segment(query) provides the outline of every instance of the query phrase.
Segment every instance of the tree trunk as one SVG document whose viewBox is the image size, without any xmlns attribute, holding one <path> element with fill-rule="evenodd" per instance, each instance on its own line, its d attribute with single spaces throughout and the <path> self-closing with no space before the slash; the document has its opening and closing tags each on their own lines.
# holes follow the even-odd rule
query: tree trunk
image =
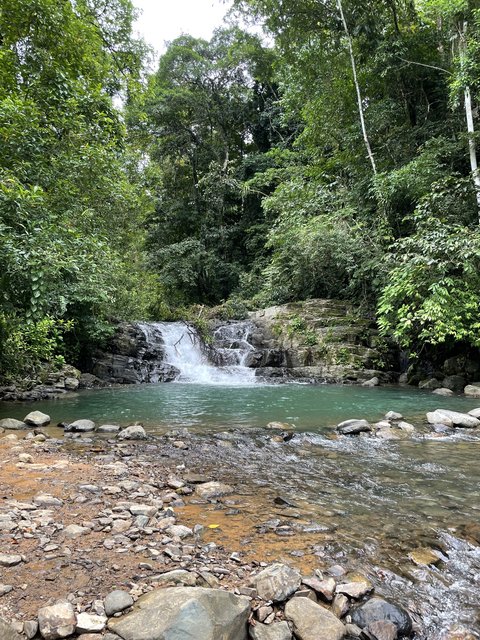
<svg viewBox="0 0 480 640">
<path fill-rule="evenodd" d="M 375 175 L 377 172 L 375 160 L 372 152 L 368 136 L 365 121 L 364 114 L 361 91 L 358 81 L 355 58 L 354 55 L 352 41 L 343 11 L 342 0 L 336 0 L 337 7 L 339 12 L 347 39 L 355 88 L 357 96 L 357 101 L 363 137 L 368 157 Z"/>
</svg>

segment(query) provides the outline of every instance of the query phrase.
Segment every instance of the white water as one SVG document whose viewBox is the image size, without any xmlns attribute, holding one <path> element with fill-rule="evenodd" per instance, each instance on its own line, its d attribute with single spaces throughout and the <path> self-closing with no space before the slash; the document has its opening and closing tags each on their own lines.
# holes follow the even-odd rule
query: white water
<svg viewBox="0 0 480 640">
<path fill-rule="evenodd" d="M 175 381 L 209 385 L 250 385 L 255 383 L 255 374 L 254 370 L 244 366 L 246 356 L 253 348 L 246 340 L 246 327 L 242 329 L 242 335 L 240 341 L 234 332 L 227 330 L 225 337 L 218 333 L 222 328 L 218 329 L 215 338 L 219 337 L 222 341 L 222 347 L 218 351 L 221 366 L 216 366 L 210 363 L 203 347 L 202 341 L 194 327 L 184 322 L 159 322 L 155 323 L 142 323 L 138 325 L 142 330 L 147 340 L 151 339 L 152 333 L 161 333 L 164 344 L 164 362 L 177 368 L 180 372 Z M 236 344 L 230 349 L 225 342 L 229 339 Z M 237 325 L 228 325 L 229 329 Z"/>
</svg>

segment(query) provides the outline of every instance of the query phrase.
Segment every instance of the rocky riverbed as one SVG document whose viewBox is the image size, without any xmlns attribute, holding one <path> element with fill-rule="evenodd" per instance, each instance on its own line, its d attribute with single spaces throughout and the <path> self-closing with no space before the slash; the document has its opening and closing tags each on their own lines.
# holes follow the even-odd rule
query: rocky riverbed
<svg viewBox="0 0 480 640">
<path fill-rule="evenodd" d="M 33 412 L 0 437 L 0 636 L 2 640 L 44 638 L 45 640 L 83 636 L 83 640 L 330 640 L 344 638 L 394 639 L 397 637 L 475 639 L 478 621 L 471 617 L 471 625 L 445 624 L 439 619 L 436 634 L 426 628 L 418 602 L 404 600 L 405 574 L 362 562 L 341 550 L 343 541 L 336 533 L 340 514 L 325 508 L 320 521 L 304 503 L 302 489 L 292 498 L 291 493 L 273 496 L 258 483 L 252 492 L 240 470 L 258 464 L 262 455 L 274 473 L 276 464 L 287 465 L 296 437 L 287 425 L 271 424 L 256 439 L 232 431 L 205 438 L 182 430 L 150 438 L 139 424 L 122 430 L 116 424 L 97 427 L 87 419 L 63 425 L 64 438 L 49 430 L 45 414 Z M 403 437 L 413 434 L 399 415 L 387 415 L 383 425 L 366 425 L 361 420 L 337 428 L 357 435 L 331 435 L 349 442 L 382 441 L 378 431 L 389 429 Z M 434 572 L 449 552 L 445 546 L 423 545 L 410 550 L 411 567 Z M 480 560 L 477 553 L 480 534 L 474 524 L 457 532 L 479 564 L 465 570 L 471 573 L 471 600 Z M 445 414 L 428 417 L 435 427 L 441 417 L 447 429 L 463 429 L 458 416 Z M 308 455 L 309 441 L 301 438 L 296 446 L 300 455 Z M 268 486 L 268 473 L 263 470 L 264 486 Z"/>
</svg>

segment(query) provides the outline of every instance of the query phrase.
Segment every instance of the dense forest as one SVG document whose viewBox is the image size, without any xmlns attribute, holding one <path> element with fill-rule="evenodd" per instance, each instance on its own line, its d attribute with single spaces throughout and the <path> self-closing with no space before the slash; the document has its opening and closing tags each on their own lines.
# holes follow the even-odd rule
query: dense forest
<svg viewBox="0 0 480 640">
<path fill-rule="evenodd" d="M 203 306 L 221 305 L 219 313 L 233 317 L 250 309 L 312 297 L 347 299 L 377 319 L 381 332 L 415 355 L 427 345 L 480 347 L 480 175 L 477 170 L 478 108 L 480 101 L 480 10 L 476 1 L 453 0 L 236 0 L 228 22 L 207 41 L 184 35 L 171 42 L 154 72 L 150 72 L 151 51 L 133 35 L 134 7 L 129 0 L 0 0 L 0 377 L 8 380 L 48 365 L 79 363 L 111 334 L 114 320 L 190 318 Z M 254 35 L 261 24 L 267 37 Z"/>
</svg>

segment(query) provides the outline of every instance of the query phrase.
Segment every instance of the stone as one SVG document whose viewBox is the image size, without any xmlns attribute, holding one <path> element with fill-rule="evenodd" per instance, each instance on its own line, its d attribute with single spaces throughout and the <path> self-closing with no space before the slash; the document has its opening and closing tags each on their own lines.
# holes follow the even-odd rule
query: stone
<svg viewBox="0 0 480 640">
<path fill-rule="evenodd" d="M 102 433 L 117 433 L 120 431 L 120 427 L 121 426 L 117 425 L 103 424 L 105 425 L 100 425 L 97 430 L 97 432 Z"/>
<path fill-rule="evenodd" d="M 454 392 L 450 389 L 441 387 L 432 391 L 432 393 L 438 395 L 446 397 L 450 397 L 454 395 Z"/>
<path fill-rule="evenodd" d="M 186 586 L 193 587 L 196 585 L 197 577 L 194 573 L 181 569 L 177 569 L 161 574 L 153 576 L 149 579 L 153 582 L 157 582 L 161 585 L 166 584 L 178 584 Z"/>
<path fill-rule="evenodd" d="M 12 626 L 0 618 L 0 636 L 1 640 L 22 640 L 22 637 L 14 630 Z"/>
<path fill-rule="evenodd" d="M 28 414 L 24 419 L 24 421 L 27 425 L 31 425 L 39 427 L 48 425 L 50 422 L 50 416 L 46 414 L 39 411 L 33 411 Z"/>
<path fill-rule="evenodd" d="M 8 418 L 0 420 L 0 428 L 12 430 L 18 430 L 27 429 L 30 427 L 26 423 L 15 419 Z"/>
<path fill-rule="evenodd" d="M 475 428 L 480 426 L 480 420 L 468 414 L 459 412 L 441 409 L 436 409 L 433 413 L 435 418 L 440 418 L 438 419 L 432 420 L 428 417 L 433 415 L 431 414 L 427 414 L 427 419 L 431 424 L 438 423 L 442 423 L 451 426 L 467 428 Z M 450 421 L 450 424 L 447 422 Z"/>
<path fill-rule="evenodd" d="M 63 501 L 48 494 L 39 494 L 33 498 L 33 502 L 38 506 L 44 507 L 48 507 L 63 506 Z"/>
<path fill-rule="evenodd" d="M 371 426 L 366 420 L 362 419 L 351 419 L 342 422 L 337 425 L 337 431 L 343 435 L 355 435 L 362 432 L 367 432 L 371 431 Z"/>
<path fill-rule="evenodd" d="M 288 601 L 285 607 L 285 618 L 293 623 L 293 629 L 295 636 L 300 640 L 341 640 L 344 636 L 346 632 L 345 626 L 339 620 L 335 615 L 326 609 L 306 598 L 295 598 Z"/>
<path fill-rule="evenodd" d="M 134 425 L 126 428 L 122 430 L 118 433 L 117 438 L 121 440 L 143 440 L 147 438 L 147 435 L 143 427 L 139 425 Z"/>
<path fill-rule="evenodd" d="M 79 379 L 78 379 L 74 377 L 67 376 L 65 379 L 64 383 L 65 387 L 68 391 L 74 391 L 78 389 L 79 385 Z"/>
<path fill-rule="evenodd" d="M 251 579 L 251 583 L 256 589 L 259 597 L 266 601 L 281 602 L 285 600 L 295 592 L 299 587 L 301 583 L 301 574 L 296 570 L 285 564 L 277 563 L 265 569 Z"/>
<path fill-rule="evenodd" d="M 284 621 L 267 625 L 259 623 L 250 627 L 249 633 L 251 640 L 292 640 L 292 635 L 288 623 Z"/>
<path fill-rule="evenodd" d="M 73 539 L 75 539 L 88 534 L 92 532 L 89 528 L 80 526 L 78 525 L 72 524 L 65 527 L 63 531 L 66 537 Z"/>
<path fill-rule="evenodd" d="M 403 421 L 399 421 L 397 426 L 403 431 L 408 432 L 406 433 L 411 433 L 415 431 L 415 426 L 410 423 Z"/>
<path fill-rule="evenodd" d="M 379 378 L 377 377 L 372 377 L 372 378 L 362 383 L 362 386 L 365 387 L 374 387 L 379 386 L 380 382 Z"/>
<path fill-rule="evenodd" d="M 480 408 L 476 408 L 468 412 L 468 414 L 476 418 L 480 419 Z"/>
<path fill-rule="evenodd" d="M 361 580 L 340 584 L 337 586 L 336 591 L 337 593 L 346 595 L 354 599 L 358 599 L 362 597 L 373 590 L 373 586 L 368 579 L 364 579 L 366 580 Z"/>
<path fill-rule="evenodd" d="M 476 398 L 480 398 L 480 383 L 476 384 L 466 385 L 463 391 L 463 392 L 465 396 Z"/>
<path fill-rule="evenodd" d="M 183 525 L 172 525 L 166 529 L 166 533 L 173 538 L 178 538 L 183 539 L 187 537 L 193 536 L 193 532 L 190 528 Z"/>
<path fill-rule="evenodd" d="M 334 615 L 341 619 L 348 611 L 350 607 L 349 600 L 345 595 L 341 594 L 336 594 L 333 600 L 331 610 Z"/>
<path fill-rule="evenodd" d="M 366 627 L 363 631 L 366 636 L 371 640 L 396 640 L 398 636 L 397 632 L 397 628 L 395 624 L 389 621 L 382 620 L 373 622 Z"/>
<path fill-rule="evenodd" d="M 20 453 L 19 456 L 19 461 L 26 464 L 30 464 L 33 463 L 33 456 L 29 455 L 31 454 L 24 453 Z"/>
<path fill-rule="evenodd" d="M 453 421 L 445 415 L 438 410 L 434 410 L 436 411 L 426 413 L 428 423 L 433 425 L 436 424 L 442 424 L 448 427 L 453 427 Z"/>
<path fill-rule="evenodd" d="M 88 613 L 84 612 L 77 615 L 77 622 L 76 631 L 78 634 L 91 633 L 97 633 L 102 631 L 106 628 L 107 619 L 105 616 L 101 616 Z"/>
<path fill-rule="evenodd" d="M 433 550 L 429 548 L 425 547 L 419 547 L 410 552 L 408 556 L 415 564 L 423 566 L 435 565 L 440 562 L 440 558 L 437 553 Z"/>
<path fill-rule="evenodd" d="M 13 586 L 11 585 L 4 584 L 0 584 L 0 596 L 6 595 L 6 594 L 11 592 L 13 590 Z"/>
<path fill-rule="evenodd" d="M 61 638 L 65 638 L 74 633 L 76 626 L 76 619 L 73 607 L 71 603 L 65 601 L 61 601 L 53 605 L 42 608 L 38 611 L 38 620 L 40 633 L 45 640 L 56 640 Z"/>
<path fill-rule="evenodd" d="M 117 613 L 122 611 L 132 606 L 134 602 L 133 598 L 128 592 L 121 590 L 114 590 L 107 595 L 104 602 L 105 610 L 106 615 L 110 617 Z"/>
<path fill-rule="evenodd" d="M 65 432 L 91 432 L 95 430 L 95 424 L 93 421 L 86 419 L 79 419 L 65 426 Z"/>
<path fill-rule="evenodd" d="M 418 387 L 421 389 L 429 390 L 433 390 L 442 387 L 442 384 L 435 378 L 431 378 L 429 379 L 423 380 L 418 383 Z"/>
<path fill-rule="evenodd" d="M 247 622 L 250 612 L 250 599 L 221 590 L 198 587 L 175 587 L 163 589 L 158 589 L 140 597 L 131 612 L 118 619 L 111 619 L 108 624 L 108 628 L 125 640 L 182 640 L 193 637 L 197 640 L 218 640 L 223 637 L 232 640 L 247 640 Z"/>
<path fill-rule="evenodd" d="M 135 516 L 142 515 L 147 516 L 150 518 L 155 516 L 158 511 L 158 509 L 156 506 L 138 503 L 129 505 L 129 509 L 130 513 Z"/>
<path fill-rule="evenodd" d="M 403 415 L 400 413 L 394 411 L 390 411 L 385 414 L 385 419 L 395 421 L 401 420 L 403 419 Z"/>
<path fill-rule="evenodd" d="M 22 556 L 17 554 L 0 554 L 0 566 L 5 567 L 10 567 L 15 566 L 21 563 L 22 561 Z"/>
<path fill-rule="evenodd" d="M 195 493 L 200 497 L 206 499 L 214 498 L 215 497 L 219 497 L 233 493 L 234 489 L 230 485 L 219 482 L 213 481 L 212 482 L 204 483 L 196 486 Z"/>
<path fill-rule="evenodd" d="M 26 635 L 27 639 L 27 640 L 31 640 L 36 636 L 38 629 L 38 622 L 39 621 L 35 620 L 24 621 L 24 634 Z"/>
<path fill-rule="evenodd" d="M 324 599 L 330 602 L 333 598 L 335 592 L 336 586 L 336 581 L 332 578 L 328 578 L 321 580 L 315 577 L 302 578 L 302 583 L 321 595 Z"/>
<path fill-rule="evenodd" d="M 398 634 L 409 636 L 412 631 L 412 621 L 408 612 L 400 606 L 378 597 L 374 597 L 363 603 L 352 608 L 350 611 L 352 622 L 362 629 L 377 621 L 386 621 L 391 622 L 396 626 Z"/>
<path fill-rule="evenodd" d="M 462 392 L 466 384 L 466 380 L 464 376 L 460 375 L 451 375 L 444 378 L 442 382 L 442 387 L 449 389 L 454 392 Z"/>
</svg>

